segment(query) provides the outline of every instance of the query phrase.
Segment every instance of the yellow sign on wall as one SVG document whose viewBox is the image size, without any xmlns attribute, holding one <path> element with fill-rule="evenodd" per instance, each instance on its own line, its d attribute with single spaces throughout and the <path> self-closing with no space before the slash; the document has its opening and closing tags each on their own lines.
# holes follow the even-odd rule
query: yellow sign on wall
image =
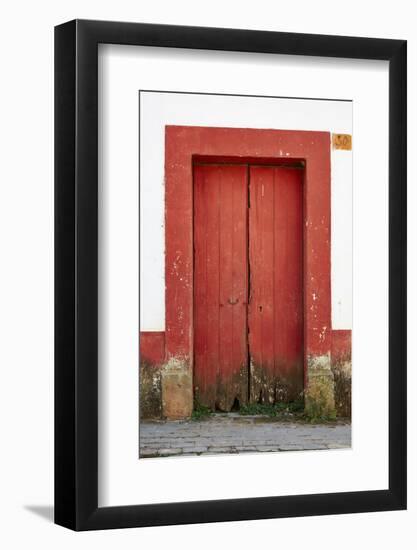
<svg viewBox="0 0 417 550">
<path fill-rule="evenodd" d="M 332 145 L 333 149 L 347 150 L 351 150 L 352 148 L 352 136 L 348 134 L 332 134 Z"/>
</svg>

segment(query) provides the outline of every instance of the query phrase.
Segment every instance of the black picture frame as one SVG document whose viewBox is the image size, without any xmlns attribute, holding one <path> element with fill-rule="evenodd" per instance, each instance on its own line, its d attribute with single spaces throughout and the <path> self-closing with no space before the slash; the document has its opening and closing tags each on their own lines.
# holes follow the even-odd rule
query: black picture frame
<svg viewBox="0 0 417 550">
<path fill-rule="evenodd" d="M 86 530 L 334 514 L 406 509 L 406 136 L 406 40 L 395 40 L 271 32 L 79 20 L 74 20 L 55 27 L 55 523 L 76 530 Z M 135 45 L 378 60 L 389 61 L 389 488 L 385 490 L 172 503 L 98 508 L 98 355 L 97 346 L 98 324 L 98 150 L 98 47 L 100 43 Z"/>
</svg>

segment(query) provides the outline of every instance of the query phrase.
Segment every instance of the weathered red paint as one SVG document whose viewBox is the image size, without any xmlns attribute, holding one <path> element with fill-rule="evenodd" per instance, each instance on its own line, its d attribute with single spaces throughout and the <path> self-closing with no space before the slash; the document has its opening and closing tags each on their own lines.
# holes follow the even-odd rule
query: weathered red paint
<svg viewBox="0 0 417 550">
<path fill-rule="evenodd" d="M 188 365 L 192 363 L 193 351 L 193 157 L 210 158 L 260 159 L 273 159 L 277 161 L 302 160 L 305 164 L 304 195 L 304 357 L 329 355 L 331 347 L 330 256 L 330 133 L 324 132 L 172 126 L 167 126 L 165 137 L 166 259 L 166 350 L 168 358 L 172 356 L 180 358 Z"/>
<path fill-rule="evenodd" d="M 332 364 L 343 363 L 347 361 L 351 361 L 351 330 L 332 330 L 332 339 L 331 352 Z"/>
<path fill-rule="evenodd" d="M 194 389 L 199 402 L 214 409 L 230 410 L 236 397 L 241 404 L 247 401 L 247 305 L 248 284 L 247 261 L 247 167 L 240 165 L 195 165 L 194 170 L 194 359 Z"/>
<path fill-rule="evenodd" d="M 163 363 L 165 359 L 165 332 L 158 332 L 140 332 L 140 340 L 139 344 L 140 354 L 140 359 L 141 363 L 146 363 L 149 365 L 159 365 Z"/>
<path fill-rule="evenodd" d="M 303 190 L 302 186 L 303 170 L 289 167 L 250 166 L 249 245 L 250 251 L 249 346 L 251 365 L 250 381 L 252 401 L 274 402 L 278 400 L 286 401 L 298 398 L 302 395 L 304 385 L 303 366 Z"/>
</svg>

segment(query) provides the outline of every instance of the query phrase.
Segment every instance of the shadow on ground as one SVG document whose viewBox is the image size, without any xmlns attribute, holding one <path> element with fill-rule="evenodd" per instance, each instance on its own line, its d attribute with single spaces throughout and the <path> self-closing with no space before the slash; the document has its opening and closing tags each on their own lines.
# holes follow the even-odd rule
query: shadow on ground
<svg viewBox="0 0 417 550">
<path fill-rule="evenodd" d="M 26 505 L 25 504 L 24 509 L 34 514 L 51 523 L 53 523 L 54 519 L 54 507 L 51 505 Z"/>
</svg>

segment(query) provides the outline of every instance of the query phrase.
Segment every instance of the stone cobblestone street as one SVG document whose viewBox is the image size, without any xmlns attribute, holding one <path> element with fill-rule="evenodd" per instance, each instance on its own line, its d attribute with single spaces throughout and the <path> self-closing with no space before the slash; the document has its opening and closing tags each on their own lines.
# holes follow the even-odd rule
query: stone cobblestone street
<svg viewBox="0 0 417 550">
<path fill-rule="evenodd" d="M 312 450 L 346 448 L 351 446 L 351 424 L 346 421 L 339 421 L 323 424 L 312 424 L 301 422 L 284 421 L 268 417 L 254 416 L 244 416 L 233 414 L 216 414 L 204 420 L 170 421 L 146 421 L 140 423 L 140 457 L 162 457 L 178 455 L 208 455 L 228 453 L 287 451 Z"/>
</svg>

